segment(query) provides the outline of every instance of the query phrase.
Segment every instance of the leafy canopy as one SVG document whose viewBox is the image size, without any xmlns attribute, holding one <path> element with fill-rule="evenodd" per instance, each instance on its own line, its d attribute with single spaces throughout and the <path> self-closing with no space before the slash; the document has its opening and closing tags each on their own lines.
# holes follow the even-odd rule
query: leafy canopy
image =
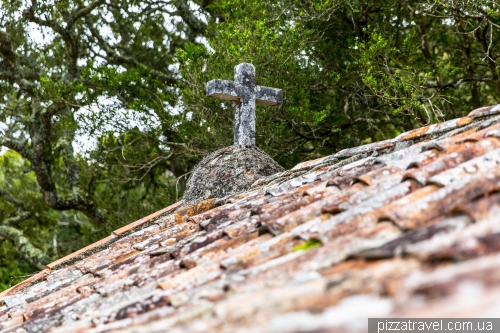
<svg viewBox="0 0 500 333">
<path fill-rule="evenodd" d="M 216 147 L 230 144 L 230 137 L 222 135 L 231 131 L 230 104 L 202 98 L 205 82 L 213 78 L 232 79 L 232 67 L 241 62 L 252 62 L 256 67 L 258 84 L 283 88 L 285 101 L 280 108 L 257 107 L 257 143 L 288 168 L 298 162 L 332 153 L 340 149 L 392 137 L 402 132 L 431 123 L 464 116 L 474 108 L 500 102 L 498 70 L 500 28 L 499 3 L 495 1 L 402 1 L 398 0 L 370 1 L 337 0 L 323 1 L 218 1 L 211 7 L 224 15 L 221 19 L 213 19 L 208 27 L 209 46 L 189 44 L 178 53 L 183 83 L 181 94 L 184 106 L 191 112 L 194 120 L 188 130 L 202 132 L 191 142 L 202 147 Z"/>
</svg>

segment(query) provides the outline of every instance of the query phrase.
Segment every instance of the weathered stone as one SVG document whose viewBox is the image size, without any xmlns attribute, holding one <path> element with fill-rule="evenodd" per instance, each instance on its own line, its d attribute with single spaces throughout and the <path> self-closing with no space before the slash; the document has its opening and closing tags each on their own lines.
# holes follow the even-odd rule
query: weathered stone
<svg viewBox="0 0 500 333">
<path fill-rule="evenodd" d="M 191 176 L 188 181 L 186 191 L 183 198 L 184 203 L 188 205 L 198 201 L 210 198 L 221 198 L 244 191 L 250 187 L 252 183 L 261 178 L 269 176 L 275 173 L 284 171 L 285 170 L 267 154 L 263 151 L 256 147 L 248 148 L 236 149 L 232 146 L 214 152 L 204 158 L 194 169 Z"/>
<path fill-rule="evenodd" d="M 183 203 L 188 205 L 204 199 L 215 198 L 223 198 L 246 190 L 257 180 L 285 170 L 267 154 L 255 146 L 255 104 L 274 105 L 282 103 L 282 90 L 255 85 L 255 67 L 248 63 L 241 63 L 235 67 L 234 82 L 215 79 L 207 83 L 207 96 L 215 97 L 226 100 L 232 100 L 234 104 L 234 145 L 217 151 L 204 158 L 194 169 L 188 181 L 186 191 L 183 198 Z"/>
<path fill-rule="evenodd" d="M 255 104 L 268 105 L 276 105 L 282 102 L 282 93 L 281 89 L 266 87 L 255 85 L 255 67 L 251 64 L 245 62 L 235 66 L 234 82 L 216 79 L 207 83 L 207 96 L 215 97 L 225 100 L 232 100 L 234 107 L 234 146 L 241 148 L 255 146 Z"/>
</svg>

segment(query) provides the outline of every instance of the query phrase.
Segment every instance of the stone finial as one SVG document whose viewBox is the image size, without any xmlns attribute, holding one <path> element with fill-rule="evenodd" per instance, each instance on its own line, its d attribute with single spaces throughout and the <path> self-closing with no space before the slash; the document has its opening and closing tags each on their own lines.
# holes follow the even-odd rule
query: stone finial
<svg viewBox="0 0 500 333">
<path fill-rule="evenodd" d="M 212 80 L 207 83 L 207 96 L 233 101 L 234 113 L 234 144 L 237 148 L 250 147 L 255 147 L 255 104 L 268 105 L 276 105 L 282 103 L 282 90 L 280 89 L 255 85 L 255 67 L 251 64 L 245 62 L 235 66 L 234 81 L 219 80 L 219 79 Z"/>
</svg>

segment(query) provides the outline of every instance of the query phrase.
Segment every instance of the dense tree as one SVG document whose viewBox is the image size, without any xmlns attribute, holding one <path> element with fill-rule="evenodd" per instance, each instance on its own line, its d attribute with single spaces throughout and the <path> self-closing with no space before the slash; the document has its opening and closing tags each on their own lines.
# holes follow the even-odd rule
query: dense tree
<svg viewBox="0 0 500 333">
<path fill-rule="evenodd" d="M 34 268 L 108 234 L 113 229 L 175 200 L 175 177 L 184 173 L 181 156 L 183 144 L 176 135 L 176 125 L 182 117 L 169 111 L 176 105 L 176 84 L 181 80 L 176 66 L 175 52 L 189 42 L 197 44 L 205 32 L 208 1 L 197 3 L 186 0 L 146 0 L 130 1 L 104 0 L 17 1 L 5 0 L 0 5 L 0 145 L 18 154 L 3 157 L 14 162 L 2 165 L 1 174 L 4 180 L 0 185 L 0 243 L 26 259 Z M 3 267 L 5 255 L 0 258 Z"/>
<path fill-rule="evenodd" d="M 376 1 L 342 0 L 259 1 L 255 0 L 124 0 L 5 1 L 0 10 L 0 144 L 5 148 L 0 165 L 0 287 L 6 287 L 8 275 L 21 275 L 103 236 L 115 228 L 179 199 L 191 168 L 207 153 L 232 143 L 232 106 L 228 103 L 205 97 L 205 83 L 213 78 L 232 79 L 234 66 L 243 61 L 256 65 L 258 84 L 282 88 L 285 102 L 279 107 L 257 107 L 257 144 L 287 168 L 303 160 L 329 154 L 344 148 L 387 138 L 423 125 L 465 115 L 475 107 L 500 102 L 499 62 L 500 18 L 498 1 L 436 0 L 390 0 Z M 17 259 L 24 263 L 15 268 Z"/>
<path fill-rule="evenodd" d="M 311 1 L 226 1 L 215 3 L 213 9 L 225 14 L 222 19 L 214 19 L 209 26 L 209 47 L 191 45 L 179 52 L 184 83 L 182 93 L 184 105 L 194 119 L 189 130 L 204 133 L 191 141 L 202 149 L 229 144 L 231 139 L 221 134 L 231 130 L 228 121 L 230 106 L 215 100 L 201 99 L 203 83 L 212 78 L 231 79 L 233 66 L 242 61 L 251 62 L 257 67 L 257 80 L 262 84 L 284 89 L 285 101 L 281 108 L 261 107 L 257 113 L 257 142 L 287 168 L 305 159 L 332 153 L 342 148 L 391 137 L 405 131 L 432 123 L 466 115 L 473 108 L 500 102 L 499 62 L 500 18 L 498 1 L 399 0 L 367 1 L 351 0 Z"/>
</svg>

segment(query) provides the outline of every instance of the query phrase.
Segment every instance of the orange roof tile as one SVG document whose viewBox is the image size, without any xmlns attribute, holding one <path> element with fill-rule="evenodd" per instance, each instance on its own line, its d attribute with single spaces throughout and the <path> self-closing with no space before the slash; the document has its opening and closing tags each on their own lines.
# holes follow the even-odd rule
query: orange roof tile
<svg viewBox="0 0 500 333">
<path fill-rule="evenodd" d="M 260 180 L 248 191 L 224 200 L 212 198 L 183 208 L 181 201 L 117 230 L 110 236 L 51 264 L 43 271 L 0 294 L 0 330 L 11 333 L 17 330 L 63 332 L 107 332 L 208 331 L 229 332 L 249 330 L 274 332 L 317 331 L 364 332 L 366 328 L 356 329 L 370 317 L 494 316 L 500 294 L 500 133 L 500 104 L 475 110 L 467 116 L 403 133 L 396 138 L 340 151 L 333 155 L 301 163 L 292 169 Z M 475 286 L 475 297 L 470 298 L 470 282 Z"/>
</svg>

